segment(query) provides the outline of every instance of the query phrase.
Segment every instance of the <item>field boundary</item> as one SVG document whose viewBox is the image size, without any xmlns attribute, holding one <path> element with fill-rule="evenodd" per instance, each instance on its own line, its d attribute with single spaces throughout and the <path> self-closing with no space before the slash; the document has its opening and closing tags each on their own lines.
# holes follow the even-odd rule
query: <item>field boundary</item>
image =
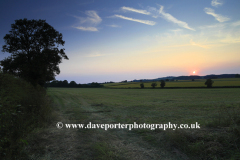
<svg viewBox="0 0 240 160">
<path fill-rule="evenodd" d="M 119 87 L 104 87 L 102 88 L 111 89 L 210 89 L 206 87 L 163 87 L 165 88 L 158 87 L 154 88 L 150 87 L 146 87 L 142 88 L 138 87 L 125 87 L 127 88 Z M 219 87 L 217 86 L 215 87 L 211 87 L 211 89 L 215 89 L 228 88 L 240 88 L 240 86 L 223 86 Z"/>
</svg>

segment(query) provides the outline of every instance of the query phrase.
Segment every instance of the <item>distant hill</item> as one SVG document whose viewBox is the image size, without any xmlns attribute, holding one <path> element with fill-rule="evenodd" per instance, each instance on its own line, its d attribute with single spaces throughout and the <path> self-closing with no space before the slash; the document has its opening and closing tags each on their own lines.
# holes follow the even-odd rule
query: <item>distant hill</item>
<svg viewBox="0 0 240 160">
<path fill-rule="evenodd" d="M 165 77 L 153 79 L 147 79 L 133 80 L 133 82 L 148 82 L 152 81 L 167 80 L 171 81 L 176 80 L 184 80 L 199 79 L 205 79 L 212 78 L 210 79 L 225 78 L 235 78 L 236 74 L 222 74 L 218 75 L 210 74 L 212 75 L 200 76 L 196 75 L 184 76 L 180 76 L 176 77 L 172 76 Z"/>
</svg>

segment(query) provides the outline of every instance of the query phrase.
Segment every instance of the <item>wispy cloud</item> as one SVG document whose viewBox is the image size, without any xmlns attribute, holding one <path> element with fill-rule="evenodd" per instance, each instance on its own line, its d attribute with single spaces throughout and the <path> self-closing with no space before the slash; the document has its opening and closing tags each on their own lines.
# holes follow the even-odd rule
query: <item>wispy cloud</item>
<svg viewBox="0 0 240 160">
<path fill-rule="evenodd" d="M 152 14 L 151 13 L 146 11 L 147 10 L 141 10 L 128 7 L 123 6 L 123 7 L 120 8 L 124 11 L 129 11 L 138 13 L 148 15 Z"/>
<path fill-rule="evenodd" d="M 159 14 L 165 19 L 169 21 L 177 24 L 181 27 L 191 30 L 196 31 L 194 29 L 189 27 L 187 23 L 179 20 L 174 17 L 170 14 L 163 11 L 163 8 L 165 7 L 161 6 L 160 7 Z"/>
<path fill-rule="evenodd" d="M 223 3 L 218 0 L 212 0 L 211 3 L 212 6 L 217 7 L 222 5 Z"/>
<path fill-rule="evenodd" d="M 198 27 L 201 29 L 222 29 L 226 27 L 228 25 L 225 23 L 216 23 L 218 24 L 206 25 Z"/>
<path fill-rule="evenodd" d="M 149 12 L 151 13 L 152 17 L 157 18 L 159 17 L 159 13 L 158 9 L 157 9 L 154 7 L 148 7 L 150 6 L 147 7 Z"/>
<path fill-rule="evenodd" d="M 240 21 L 235 21 L 237 22 L 232 23 L 232 26 L 237 27 L 235 26 L 240 26 Z"/>
<path fill-rule="evenodd" d="M 176 33 L 177 32 L 181 32 L 183 30 L 181 29 L 177 29 L 173 30 L 169 30 Z"/>
<path fill-rule="evenodd" d="M 91 11 L 87 11 L 84 13 L 88 16 L 87 17 L 83 17 L 73 16 L 78 19 L 79 19 L 81 24 L 85 23 L 92 24 L 99 24 L 102 20 L 98 15 L 96 12 L 97 11 L 89 10 Z"/>
<path fill-rule="evenodd" d="M 110 17 L 115 18 L 119 18 L 132 21 L 141 23 L 149 25 L 155 25 L 156 23 L 157 22 L 146 20 L 135 19 L 133 18 L 127 17 L 120 15 L 118 15 L 114 14 L 116 15 Z"/>
<path fill-rule="evenodd" d="M 190 43 L 191 45 L 196 46 L 207 49 L 208 48 L 210 47 L 206 45 L 203 45 L 195 43 L 191 38 Z"/>
<path fill-rule="evenodd" d="M 84 13 L 88 16 L 86 17 L 84 17 L 72 16 L 78 19 L 81 26 L 73 27 L 78 29 L 80 29 L 78 30 L 89 31 L 98 31 L 98 30 L 95 26 L 101 23 L 102 20 L 101 17 L 99 17 L 96 11 L 90 10 L 91 11 L 87 11 Z M 83 25 L 85 26 L 82 26 Z"/>
<path fill-rule="evenodd" d="M 229 44 L 240 43 L 240 38 L 238 38 L 229 36 L 227 37 L 226 38 L 221 40 L 221 42 Z"/>
<path fill-rule="evenodd" d="M 74 27 L 74 28 L 85 31 L 97 31 L 99 30 L 95 27 L 84 27 L 78 26 L 80 27 Z"/>
<path fill-rule="evenodd" d="M 107 26 L 115 28 L 122 27 L 118 25 L 113 25 L 115 24 L 111 25 L 107 25 Z"/>
<path fill-rule="evenodd" d="M 214 10 L 210 8 L 205 8 L 204 10 L 206 14 L 212 15 L 214 18 L 215 16 L 215 18 L 217 21 L 222 22 L 228 21 L 231 19 L 225 16 L 219 15 L 221 14 L 216 14 Z"/>
<path fill-rule="evenodd" d="M 236 21 L 231 23 L 224 22 L 226 23 L 219 23 L 211 25 L 203 26 L 199 27 L 200 31 L 201 29 L 201 34 L 197 37 L 193 38 L 196 39 L 201 39 L 201 37 L 206 37 L 208 42 L 207 41 L 208 46 L 211 45 L 211 47 L 215 47 L 223 45 L 233 44 L 238 43 L 240 42 L 240 21 Z M 202 41 L 201 41 L 201 43 L 206 43 Z"/>
</svg>

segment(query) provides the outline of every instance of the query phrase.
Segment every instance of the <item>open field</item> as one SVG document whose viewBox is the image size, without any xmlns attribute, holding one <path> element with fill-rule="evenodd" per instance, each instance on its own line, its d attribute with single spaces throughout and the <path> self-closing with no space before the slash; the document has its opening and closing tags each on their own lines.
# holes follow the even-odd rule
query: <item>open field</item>
<svg viewBox="0 0 240 160">
<path fill-rule="evenodd" d="M 240 99 L 239 89 L 183 89 L 161 90 L 146 89 L 142 90 L 138 89 L 125 90 L 100 88 L 96 89 L 76 88 L 48 88 L 48 94 L 53 98 L 55 105 L 55 109 L 59 116 L 56 122 L 71 123 L 88 124 L 89 122 L 101 124 L 109 124 L 114 123 L 131 124 L 135 122 L 139 124 L 147 123 L 160 124 L 169 122 L 179 124 L 191 124 L 197 122 L 200 124 L 201 129 L 178 129 L 174 131 L 171 129 L 164 131 L 161 129 L 152 130 L 148 129 L 133 129 L 130 131 L 127 129 L 108 129 L 108 131 L 101 129 L 57 129 L 54 123 L 50 129 L 36 135 L 39 144 L 38 149 L 39 153 L 31 156 L 46 159 L 144 159 L 215 159 L 238 159 L 240 156 L 239 146 L 240 148 L 239 139 L 240 131 L 239 127 Z M 235 128 L 236 134 L 231 131 Z"/>
<path fill-rule="evenodd" d="M 164 87 L 206 87 L 206 85 L 204 84 L 206 81 L 206 79 L 195 79 L 194 81 L 190 80 L 169 81 L 166 81 L 166 86 Z M 234 86 L 240 86 L 240 78 L 224 78 L 222 79 L 213 79 L 214 83 L 213 82 L 213 87 L 217 87 Z M 105 87 L 114 88 L 140 88 L 140 86 L 141 82 L 129 82 L 125 83 L 112 83 L 104 84 Z M 147 88 L 151 88 L 151 86 L 152 82 L 143 82 L 145 87 Z M 157 88 L 161 87 L 160 86 L 160 82 L 159 81 L 155 81 L 157 84 Z"/>
</svg>

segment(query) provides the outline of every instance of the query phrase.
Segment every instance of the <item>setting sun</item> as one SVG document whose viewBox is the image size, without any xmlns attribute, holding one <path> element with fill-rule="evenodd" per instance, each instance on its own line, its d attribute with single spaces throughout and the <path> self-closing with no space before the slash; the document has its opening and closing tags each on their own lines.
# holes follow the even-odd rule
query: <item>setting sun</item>
<svg viewBox="0 0 240 160">
<path fill-rule="evenodd" d="M 193 75 L 194 74 L 197 72 L 193 71 Z"/>
</svg>

